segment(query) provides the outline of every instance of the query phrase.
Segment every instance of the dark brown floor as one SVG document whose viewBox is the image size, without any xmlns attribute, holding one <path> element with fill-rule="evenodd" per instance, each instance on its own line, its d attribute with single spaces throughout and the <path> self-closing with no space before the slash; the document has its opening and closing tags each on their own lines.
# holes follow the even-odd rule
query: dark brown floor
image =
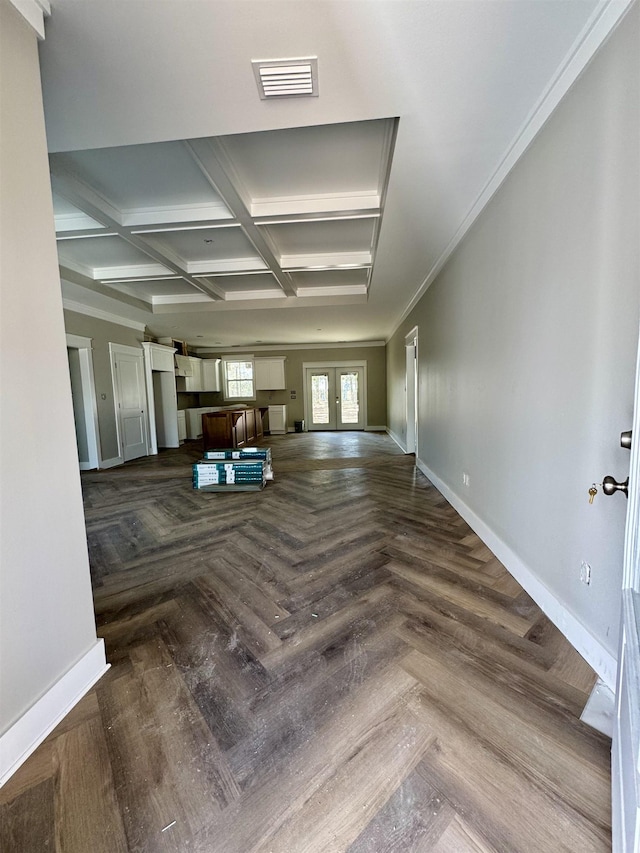
<svg viewBox="0 0 640 853">
<path fill-rule="evenodd" d="M 610 850 L 609 741 L 577 719 L 595 679 L 592 672 L 450 506 L 385 435 L 359 433 L 323 433 L 270 437 L 276 478 L 262 493 L 208 494 L 191 489 L 190 463 L 200 455 L 197 443 L 108 471 L 82 475 L 99 635 L 106 639 L 110 671 L 0 792 L 0 847 L 3 853 L 118 853 L 124 851 L 323 853 L 388 853 L 392 851 L 581 853 Z"/>
</svg>

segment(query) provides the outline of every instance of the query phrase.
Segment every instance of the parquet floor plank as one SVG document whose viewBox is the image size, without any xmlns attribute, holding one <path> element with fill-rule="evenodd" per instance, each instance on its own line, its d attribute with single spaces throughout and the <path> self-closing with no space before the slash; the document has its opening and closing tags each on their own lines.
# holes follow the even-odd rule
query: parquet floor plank
<svg viewBox="0 0 640 853">
<path fill-rule="evenodd" d="M 408 853 L 604 853 L 610 849 L 609 741 L 578 720 L 596 676 L 466 523 L 385 434 L 353 432 L 270 436 L 275 478 L 259 493 L 206 493 L 192 489 L 190 464 L 202 455 L 196 442 L 106 471 L 83 473 L 82 481 L 98 635 L 104 637 L 111 668 L 0 791 L 0 848 L 3 853 L 157 853 Z"/>
</svg>

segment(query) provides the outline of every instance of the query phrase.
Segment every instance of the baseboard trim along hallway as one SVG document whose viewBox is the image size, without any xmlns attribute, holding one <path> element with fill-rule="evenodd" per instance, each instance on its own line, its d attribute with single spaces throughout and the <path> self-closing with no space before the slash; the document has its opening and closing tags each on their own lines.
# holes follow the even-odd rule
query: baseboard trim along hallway
<svg viewBox="0 0 640 853">
<path fill-rule="evenodd" d="M 604 683 L 611 691 L 615 691 L 617 663 L 612 655 L 538 579 L 533 572 L 521 559 L 485 522 L 422 461 L 418 457 L 416 464 L 419 470 L 423 473 L 460 515 L 526 591 L 546 615 L 550 619 L 577 651 L 598 674 Z"/>
</svg>

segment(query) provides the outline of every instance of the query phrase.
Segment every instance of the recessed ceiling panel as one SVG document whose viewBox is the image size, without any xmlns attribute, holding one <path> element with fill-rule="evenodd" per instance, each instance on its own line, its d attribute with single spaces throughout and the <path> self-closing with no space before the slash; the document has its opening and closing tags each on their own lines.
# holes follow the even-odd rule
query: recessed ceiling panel
<svg viewBox="0 0 640 853">
<path fill-rule="evenodd" d="M 240 293 L 256 291 L 272 291 L 282 296 L 282 290 L 274 276 L 270 273 L 259 273 L 261 274 L 219 276 L 211 277 L 205 280 L 217 288 L 221 288 L 226 294 L 235 293 Z"/>
<path fill-rule="evenodd" d="M 105 270 L 111 268 L 120 270 L 125 267 L 142 267 L 152 265 L 153 261 L 150 257 L 115 234 L 110 236 L 94 237 L 62 241 L 58 241 L 58 255 L 62 265 L 68 264 L 72 267 L 83 267 L 94 272 L 101 270 L 105 276 Z M 114 272 L 114 276 L 123 274 Z M 167 269 L 167 274 L 172 271 Z"/>
<path fill-rule="evenodd" d="M 367 252 L 372 250 L 375 223 L 378 221 L 374 218 L 361 218 L 278 224 L 263 226 L 260 230 L 266 230 L 280 255 L 313 254 L 344 252 Z"/>
<path fill-rule="evenodd" d="M 156 297 L 168 297 L 201 296 L 203 301 L 211 301 L 209 297 L 182 278 L 168 279 L 143 280 L 135 282 L 111 282 L 108 286 L 117 290 L 150 302 Z"/>
<path fill-rule="evenodd" d="M 363 193 L 381 190 L 382 167 L 392 123 L 390 119 L 289 129 L 231 136 L 223 138 L 224 148 L 252 199 L 326 194 L 331 193 Z"/>
<path fill-rule="evenodd" d="M 301 288 L 342 287 L 367 286 L 369 269 L 363 268 L 361 269 L 333 270 L 325 270 L 298 272 L 290 274 L 293 282 L 296 289 Z"/>
<path fill-rule="evenodd" d="M 218 218 L 229 218 L 230 214 L 221 199 L 204 176 L 181 142 L 160 143 L 97 149 L 52 155 L 52 162 L 61 164 L 122 212 L 139 212 L 147 209 L 208 206 L 220 209 Z"/>
<path fill-rule="evenodd" d="M 225 259 L 242 258 L 258 258 L 257 252 L 240 227 L 226 227 L 220 228 L 189 230 L 179 230 L 151 235 L 138 235 L 159 248 L 166 247 L 186 262 L 220 261 Z M 263 265 L 261 259 L 259 265 Z"/>
<path fill-rule="evenodd" d="M 66 231 L 75 231 L 99 228 L 103 227 L 100 223 L 93 219 L 71 203 L 57 194 L 52 193 L 55 224 L 57 232 Z"/>
</svg>

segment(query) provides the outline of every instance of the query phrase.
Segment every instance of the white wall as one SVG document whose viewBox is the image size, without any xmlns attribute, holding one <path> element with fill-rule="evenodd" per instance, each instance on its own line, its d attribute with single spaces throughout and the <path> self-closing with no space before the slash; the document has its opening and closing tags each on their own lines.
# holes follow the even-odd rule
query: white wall
<svg viewBox="0 0 640 853">
<path fill-rule="evenodd" d="M 10 750 L 4 737 L 45 694 L 83 658 L 97 648 L 75 437 L 55 240 L 36 41 L 34 33 L 7 0 L 0 0 L 0 183 L 1 226 L 0 235 L 1 461 L 0 620 L 1 679 L 0 730 L 3 763 Z M 12 748 L 22 747 L 13 739 Z"/>
<path fill-rule="evenodd" d="M 415 325 L 419 326 L 420 415 L 419 454 L 424 464 L 461 503 L 505 545 L 532 576 L 611 656 L 616 656 L 620 601 L 622 547 L 626 502 L 623 496 L 598 496 L 590 507 L 587 488 L 607 474 L 625 479 L 630 455 L 619 447 L 619 433 L 631 425 L 640 292 L 639 197 L 640 9 L 636 6 L 583 73 L 410 316 L 396 332 L 388 348 L 390 430 L 402 440 L 406 434 L 404 419 L 404 335 Z M 578 579 L 582 559 L 591 563 L 594 578 L 589 588 Z M 470 475 L 470 487 L 462 487 L 463 471 Z"/>
</svg>

